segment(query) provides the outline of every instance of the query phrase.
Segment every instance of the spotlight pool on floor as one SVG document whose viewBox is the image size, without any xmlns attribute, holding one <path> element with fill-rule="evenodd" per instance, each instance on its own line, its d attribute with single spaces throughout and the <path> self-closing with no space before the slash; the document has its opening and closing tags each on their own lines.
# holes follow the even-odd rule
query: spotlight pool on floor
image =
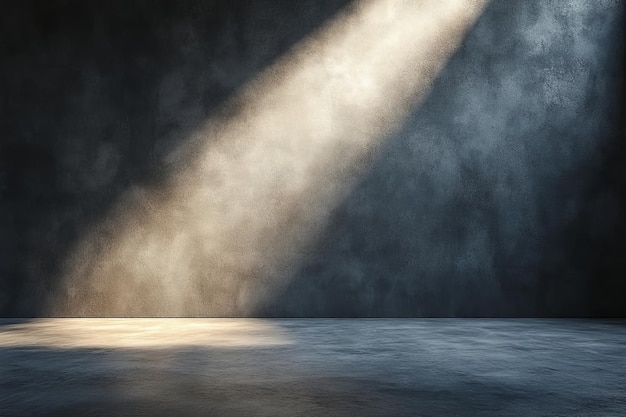
<svg viewBox="0 0 626 417">
<path fill-rule="evenodd" d="M 1 319 L 0 327 L 0 416 L 148 415 L 227 416 L 307 416 L 626 416 L 626 321 L 522 319 L 173 319 L 86 319 L 64 318 L 60 319 Z"/>
</svg>

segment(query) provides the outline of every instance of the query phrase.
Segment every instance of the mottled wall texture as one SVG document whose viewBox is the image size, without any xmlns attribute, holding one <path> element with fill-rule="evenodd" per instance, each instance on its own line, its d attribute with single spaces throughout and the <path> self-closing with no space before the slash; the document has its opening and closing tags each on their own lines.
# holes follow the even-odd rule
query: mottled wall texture
<svg viewBox="0 0 626 417">
<path fill-rule="evenodd" d="M 166 263 L 175 263 L 167 285 L 187 289 L 176 300 L 199 308 L 171 310 L 163 282 L 150 282 L 150 266 L 131 256 L 114 268 L 116 260 L 103 260 L 94 253 L 109 253 L 120 222 L 105 220 L 122 207 L 142 207 L 148 217 L 153 202 L 168 199 L 159 194 L 185 166 L 172 155 L 184 148 L 194 150 L 194 134 L 208 118 L 238 118 L 237 103 L 224 105 L 270 66 L 339 16 L 349 14 L 359 5 L 348 0 L 258 1 L 93 1 L 43 0 L 0 3 L 0 314 L 5 316 L 82 315 L 413 316 L 626 316 L 626 150 L 624 142 L 624 0 L 491 0 L 419 104 L 396 109 L 407 117 L 387 133 L 359 170 L 358 178 L 325 216 L 311 243 L 283 271 L 282 284 L 260 298 L 252 310 L 228 309 L 230 299 L 222 299 L 218 310 L 203 302 L 222 294 L 210 284 L 235 277 L 242 286 L 257 279 L 255 268 L 224 267 L 224 260 L 202 250 L 212 242 L 193 240 L 193 231 L 203 229 L 186 219 L 182 251 Z M 112 273 L 116 282 L 131 282 L 137 308 L 112 309 L 70 294 L 80 285 L 80 275 L 67 285 L 68 261 L 78 255 L 84 280 L 98 275 L 101 284 L 89 284 L 97 298 Z M 119 204 L 130 195 L 158 195 L 126 206 Z M 149 240 L 136 239 L 136 250 L 143 253 L 153 250 Z M 89 250 L 76 250 L 89 235 Z M 255 206 L 245 208 L 253 219 Z M 264 257 L 262 245 L 255 256 Z"/>
</svg>

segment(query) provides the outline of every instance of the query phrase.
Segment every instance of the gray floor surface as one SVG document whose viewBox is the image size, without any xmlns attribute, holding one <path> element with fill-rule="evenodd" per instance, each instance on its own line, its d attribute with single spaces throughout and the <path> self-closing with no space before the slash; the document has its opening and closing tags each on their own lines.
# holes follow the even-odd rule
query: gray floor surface
<svg viewBox="0 0 626 417">
<path fill-rule="evenodd" d="M 496 319 L 284 319 L 269 320 L 229 319 L 50 319 L 20 320 L 4 319 L 0 321 L 0 416 L 142 416 L 557 416 L 626 416 L 626 321 Z"/>
</svg>

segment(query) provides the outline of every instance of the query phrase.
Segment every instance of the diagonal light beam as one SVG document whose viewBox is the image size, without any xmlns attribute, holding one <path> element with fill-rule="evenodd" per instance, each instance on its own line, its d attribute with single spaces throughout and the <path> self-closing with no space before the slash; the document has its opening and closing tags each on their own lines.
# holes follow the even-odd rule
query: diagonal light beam
<svg viewBox="0 0 626 417">
<path fill-rule="evenodd" d="M 430 86 L 486 4 L 487 0 L 376 0 L 359 2 L 301 43 L 242 90 L 196 132 L 188 143 L 170 155 L 167 164 L 178 169 L 163 187 L 156 189 L 131 187 L 108 216 L 84 236 L 66 262 L 64 281 L 50 301 L 52 315 L 248 316 L 269 300 L 286 282 L 323 227 L 330 211 L 336 207 L 365 169 L 381 143 L 427 95 Z"/>
</svg>

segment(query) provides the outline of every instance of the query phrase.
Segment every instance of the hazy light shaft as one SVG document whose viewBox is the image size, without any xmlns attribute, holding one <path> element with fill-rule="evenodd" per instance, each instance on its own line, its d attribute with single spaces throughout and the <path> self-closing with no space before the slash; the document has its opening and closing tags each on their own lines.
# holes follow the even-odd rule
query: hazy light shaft
<svg viewBox="0 0 626 417">
<path fill-rule="evenodd" d="M 224 107 L 195 132 L 189 142 L 171 154 L 165 164 L 177 169 L 162 188 L 131 187 L 111 212 L 80 241 L 66 261 L 64 280 L 49 302 L 51 315 L 108 316 L 164 315 L 169 316 L 250 316 L 280 289 L 323 228 L 329 212 L 334 209 L 366 168 L 381 142 L 426 95 L 430 86 L 483 8 L 487 0 L 409 1 L 382 0 L 359 2 L 299 44 L 226 103 Z"/>
</svg>

